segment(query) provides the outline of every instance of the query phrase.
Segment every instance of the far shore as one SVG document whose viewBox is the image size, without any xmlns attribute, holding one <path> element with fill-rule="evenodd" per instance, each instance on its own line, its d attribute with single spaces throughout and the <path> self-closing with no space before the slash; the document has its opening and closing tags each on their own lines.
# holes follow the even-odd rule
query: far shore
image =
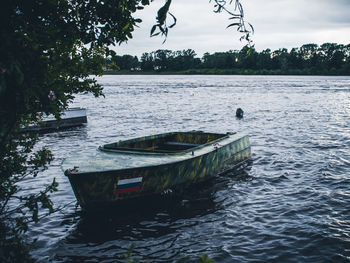
<svg viewBox="0 0 350 263">
<path fill-rule="evenodd" d="M 287 71 L 279 70 L 252 70 L 248 69 L 244 70 L 230 69 L 190 69 L 192 70 L 180 71 L 141 71 L 133 70 L 135 71 L 127 70 L 114 70 L 104 71 L 102 75 L 288 75 L 311 76 L 350 76 L 346 74 L 342 74 L 334 70 L 326 71 L 315 72 L 310 70 L 285 70 Z"/>
</svg>

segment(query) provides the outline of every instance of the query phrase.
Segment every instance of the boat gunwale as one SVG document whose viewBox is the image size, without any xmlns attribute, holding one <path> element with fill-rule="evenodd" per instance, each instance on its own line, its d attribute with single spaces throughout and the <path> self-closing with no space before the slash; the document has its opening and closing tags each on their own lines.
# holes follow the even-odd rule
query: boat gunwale
<svg viewBox="0 0 350 263">
<path fill-rule="evenodd" d="M 165 163 L 153 165 L 134 167 L 129 167 L 121 169 L 113 169 L 100 171 L 82 172 L 76 171 L 78 172 L 74 172 L 68 171 L 71 169 L 66 169 L 64 172 L 65 175 L 69 177 L 71 174 L 71 176 L 80 175 L 89 175 L 99 173 L 103 173 L 105 176 L 107 172 L 112 174 L 108 176 L 114 176 L 114 172 L 117 171 L 127 171 L 132 170 L 145 169 L 149 168 L 175 164 L 191 159 L 189 158 L 190 159 L 178 160 L 169 163 Z M 246 162 L 252 160 L 252 157 L 247 158 L 247 159 L 235 164 L 235 166 Z M 195 158 L 206 155 L 212 153 L 212 151 L 199 155 L 192 157 Z M 241 150 L 234 154 L 238 154 L 245 151 L 252 146 L 248 146 L 248 147 Z M 129 177 L 124 177 L 127 178 Z"/>
<path fill-rule="evenodd" d="M 165 165 L 174 164 L 175 164 L 186 161 L 193 158 L 197 158 L 205 155 L 210 154 L 214 151 L 211 151 L 197 155 L 190 155 L 189 158 L 185 159 L 177 160 L 167 163 L 163 163 L 159 164 L 142 166 L 134 167 L 130 167 L 119 169 L 114 169 L 95 171 L 90 171 L 82 172 L 78 171 L 78 170 L 73 172 L 74 169 L 67 169 L 63 172 L 67 177 L 71 176 L 80 175 L 86 175 L 100 173 L 111 173 L 113 174 L 116 170 L 120 171 L 124 170 L 128 171 L 130 170 L 145 169 L 153 167 L 157 167 Z M 242 133 L 232 132 L 228 132 L 226 136 L 222 137 L 227 139 L 231 135 L 240 134 Z M 244 148 L 234 154 L 238 154 L 242 152 L 247 150 L 247 149 L 252 147 L 249 143 L 248 147 Z M 216 149 L 219 149 L 228 145 L 234 142 L 234 141 L 231 142 Z M 242 134 L 243 136 L 239 138 L 240 139 L 250 135 L 247 134 Z M 202 145 L 197 147 L 196 147 L 198 151 L 200 149 L 198 148 L 203 148 Z M 241 162 L 244 162 L 248 160 L 249 160 L 253 159 L 251 157 L 246 160 Z M 124 151 L 120 153 L 124 154 Z"/>
<path fill-rule="evenodd" d="M 136 141 L 139 139 L 150 140 L 158 138 L 167 137 L 167 136 L 181 133 L 183 134 L 187 133 L 210 134 L 222 135 L 223 136 L 219 138 L 209 142 L 187 149 L 179 151 L 159 152 L 150 151 L 146 150 L 138 150 L 132 151 L 134 150 L 113 149 L 109 149 L 105 148 L 106 145 L 110 145 L 111 144 L 106 144 L 98 147 L 98 149 L 104 152 L 115 153 L 143 155 L 168 156 L 166 155 L 184 155 L 188 153 L 192 152 L 216 143 L 225 139 L 229 138 L 230 134 L 231 135 L 237 134 L 237 132 L 227 132 L 226 134 L 214 133 L 210 133 L 208 132 L 204 133 L 201 131 L 192 131 L 188 132 L 175 132 L 163 133 L 150 136 L 141 137 L 118 142 L 128 143 Z"/>
</svg>

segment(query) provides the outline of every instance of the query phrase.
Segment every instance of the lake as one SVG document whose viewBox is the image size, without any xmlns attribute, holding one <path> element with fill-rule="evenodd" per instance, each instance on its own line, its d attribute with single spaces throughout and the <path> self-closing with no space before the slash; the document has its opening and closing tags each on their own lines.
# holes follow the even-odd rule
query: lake
<svg viewBox="0 0 350 263">
<path fill-rule="evenodd" d="M 126 262 L 123 255 L 131 245 L 135 244 L 133 257 L 142 258 L 144 262 L 173 262 L 186 256 L 196 259 L 204 253 L 220 262 L 350 262 L 350 77 L 288 76 L 165 76 L 104 76 L 97 79 L 104 87 L 105 98 L 95 98 L 91 95 L 83 94 L 77 96 L 73 106 L 87 107 L 88 121 L 87 126 L 41 135 L 38 147 L 47 146 L 54 154 L 56 158 L 49 169 L 36 178 L 26 181 L 27 191 L 37 191 L 54 178 L 59 182 L 59 191 L 52 196 L 54 203 L 65 207 L 62 211 L 45 218 L 38 224 L 31 226 L 27 238 L 37 238 L 32 255 L 41 262 Z M 241 171 L 219 176 L 179 197 L 167 200 L 147 201 L 126 211 L 110 211 L 93 215 L 83 213 L 77 204 L 68 180 L 60 169 L 61 161 L 70 155 L 110 142 L 158 133 L 185 130 L 199 130 L 212 132 L 247 131 L 250 135 L 253 163 Z M 244 118 L 240 120 L 235 117 L 237 107 L 244 109 Z"/>
</svg>

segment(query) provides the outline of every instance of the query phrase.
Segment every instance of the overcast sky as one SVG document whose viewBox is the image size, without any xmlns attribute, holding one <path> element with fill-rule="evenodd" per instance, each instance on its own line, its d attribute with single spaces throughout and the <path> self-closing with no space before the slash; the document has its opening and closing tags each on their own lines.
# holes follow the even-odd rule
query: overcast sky
<svg viewBox="0 0 350 263">
<path fill-rule="evenodd" d="M 299 47 L 304 44 L 314 43 L 319 45 L 328 42 L 343 44 L 350 44 L 350 0 L 241 0 L 247 21 L 254 25 L 255 33 L 252 38 L 256 48 L 259 52 L 269 47 L 272 51 L 281 48 L 288 48 Z M 240 50 L 245 43 L 239 41 L 240 34 L 233 28 L 225 29 L 231 21 L 225 13 L 217 14 L 213 12 L 213 3 L 208 0 L 173 0 L 170 10 L 177 18 L 177 25 L 169 31 L 167 42 L 162 45 L 163 39 L 159 37 L 149 37 L 151 27 L 155 22 L 157 11 L 164 2 L 163 0 L 155 0 L 151 5 L 136 13 L 136 17 L 140 17 L 143 21 L 133 34 L 134 38 L 115 48 L 118 55 L 128 54 L 135 55 L 140 58 L 142 53 L 154 51 L 158 49 L 168 49 L 173 51 L 193 48 L 200 58 L 205 53 L 224 52 L 230 50 Z"/>
</svg>

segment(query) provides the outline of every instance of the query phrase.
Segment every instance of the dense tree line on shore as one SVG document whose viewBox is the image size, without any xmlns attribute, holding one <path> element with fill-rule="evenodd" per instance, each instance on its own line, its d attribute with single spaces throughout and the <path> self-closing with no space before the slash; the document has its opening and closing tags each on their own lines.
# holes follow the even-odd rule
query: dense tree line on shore
<svg viewBox="0 0 350 263">
<path fill-rule="evenodd" d="M 127 55 L 119 56 L 117 55 L 107 60 L 107 68 L 111 68 L 113 64 L 119 67 L 120 72 L 170 73 L 197 74 L 273 74 L 338 75 L 350 75 L 350 44 L 346 45 L 333 43 L 325 43 L 319 46 L 316 44 L 305 44 L 298 48 L 294 48 L 289 51 L 285 48 L 272 51 L 268 49 L 258 52 L 254 49 L 246 46 L 239 50 L 223 52 L 217 52 L 213 54 L 205 53 L 202 58 L 198 58 L 194 50 L 190 49 L 181 51 L 159 50 L 148 53 L 143 53 L 140 59 L 135 56 Z M 111 72 L 116 73 L 116 71 Z"/>
</svg>

